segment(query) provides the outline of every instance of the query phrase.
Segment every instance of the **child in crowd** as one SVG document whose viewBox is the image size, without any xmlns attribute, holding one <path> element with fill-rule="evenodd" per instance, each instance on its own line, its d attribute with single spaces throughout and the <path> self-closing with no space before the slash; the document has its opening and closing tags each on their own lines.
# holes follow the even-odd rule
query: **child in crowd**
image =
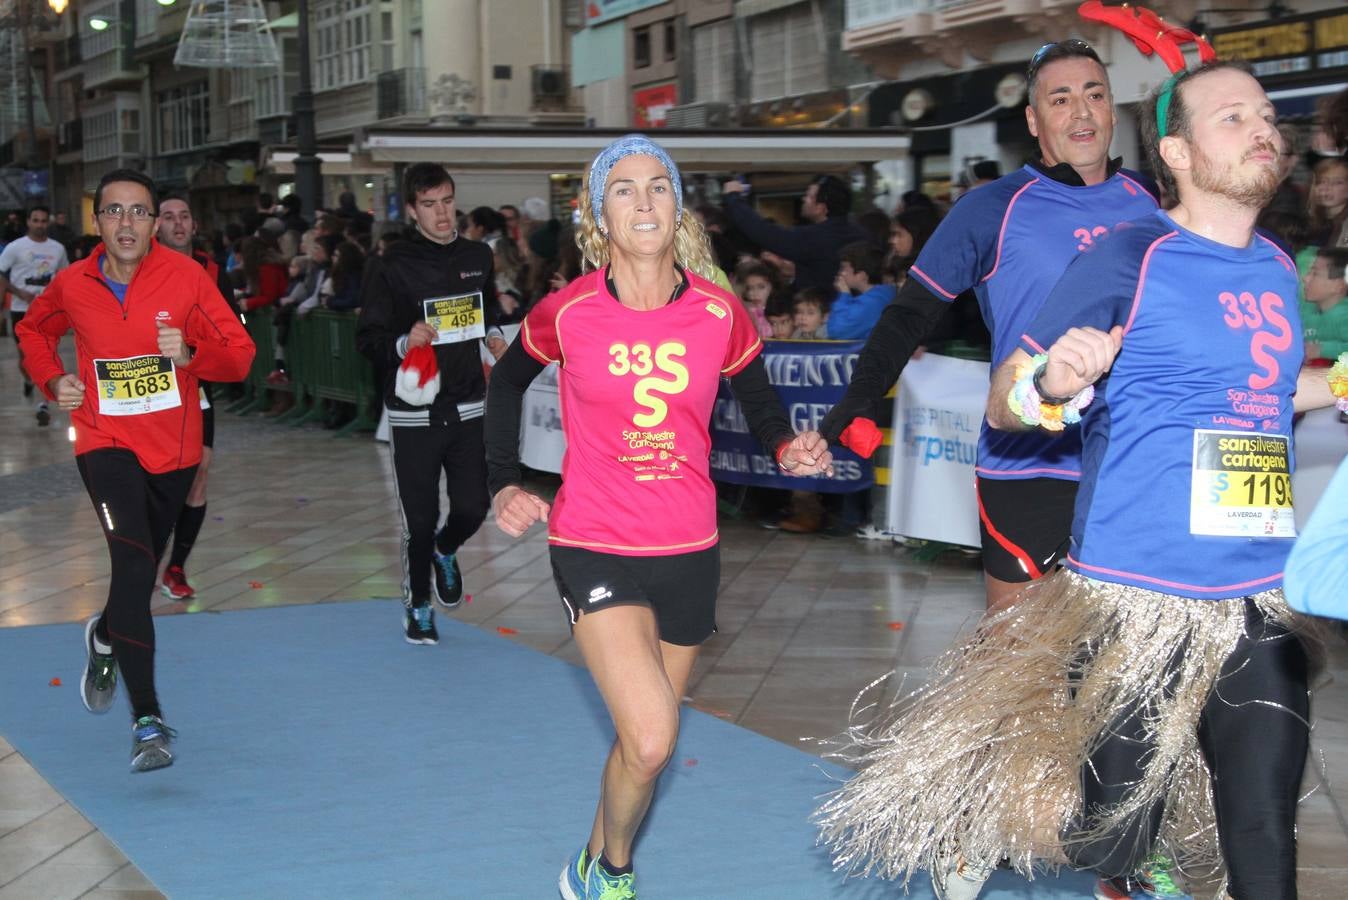
<svg viewBox="0 0 1348 900">
<path fill-rule="evenodd" d="M 766 309 L 766 318 L 772 330 L 770 338 L 780 340 L 791 339 L 795 333 L 795 328 L 791 296 L 787 288 L 777 288 L 769 298 Z"/>
<path fill-rule="evenodd" d="M 793 338 L 807 340 L 822 340 L 829 339 L 827 324 L 829 313 L 830 295 L 819 288 L 808 288 L 797 291 L 792 309 L 795 328 Z"/>
<path fill-rule="evenodd" d="M 829 293 L 819 288 L 806 288 L 797 292 L 792 303 L 792 313 L 795 330 L 791 337 L 798 340 L 824 340 L 828 338 L 826 324 L 828 316 Z M 822 497 L 816 492 L 792 490 L 790 502 L 790 514 L 779 522 L 779 528 L 783 531 L 801 534 L 819 532 L 823 526 L 824 508 Z"/>
<path fill-rule="evenodd" d="M 848 244 L 842 247 L 839 254 L 839 268 L 835 281 L 837 295 L 832 301 L 828 314 L 828 338 L 841 340 L 867 339 L 885 307 L 896 297 L 896 287 L 883 281 L 884 252 L 873 242 L 862 241 Z"/>
<path fill-rule="evenodd" d="M 1348 266 L 1348 248 L 1322 247 L 1318 251 L 1310 268 L 1303 279 L 1305 300 L 1301 305 L 1301 316 L 1306 346 L 1305 354 L 1308 361 L 1321 360 L 1331 362 L 1348 349 L 1348 303 L 1343 302 L 1348 292 L 1348 284 L 1345 280 L 1345 270 Z"/>
<path fill-rule="evenodd" d="M 761 338 L 772 338 L 772 330 L 766 318 L 766 305 L 776 285 L 775 273 L 770 267 L 760 262 L 747 262 L 739 265 L 735 272 L 735 281 L 742 301 L 756 327 Z"/>
<path fill-rule="evenodd" d="M 308 297 L 304 292 L 310 269 L 310 260 L 306 255 L 300 254 L 292 257 L 287 268 L 288 281 L 286 294 L 282 297 L 281 306 L 290 306 Z"/>
</svg>

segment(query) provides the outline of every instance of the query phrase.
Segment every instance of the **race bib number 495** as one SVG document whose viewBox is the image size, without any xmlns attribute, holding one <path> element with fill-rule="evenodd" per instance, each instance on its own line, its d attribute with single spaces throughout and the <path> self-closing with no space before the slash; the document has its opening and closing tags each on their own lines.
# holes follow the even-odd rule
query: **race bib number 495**
<svg viewBox="0 0 1348 900">
<path fill-rule="evenodd" d="M 1239 537 L 1296 537 L 1291 482 L 1291 448 L 1288 436 L 1198 429 L 1194 433 L 1190 528 L 1192 534 Z"/>
<path fill-rule="evenodd" d="M 423 300 L 425 322 L 437 331 L 437 337 L 433 343 L 439 345 L 456 343 L 485 337 L 485 323 L 483 295 L 479 292 L 468 294 Z"/>
<path fill-rule="evenodd" d="M 99 414 L 110 416 L 136 415 L 178 407 L 182 404 L 172 361 L 165 357 L 154 355 L 117 359 L 94 359 Z"/>
</svg>

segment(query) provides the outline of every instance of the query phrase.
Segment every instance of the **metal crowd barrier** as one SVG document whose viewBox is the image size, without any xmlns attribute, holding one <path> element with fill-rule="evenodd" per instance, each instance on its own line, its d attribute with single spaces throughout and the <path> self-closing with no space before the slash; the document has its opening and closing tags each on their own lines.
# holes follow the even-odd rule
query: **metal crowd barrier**
<svg viewBox="0 0 1348 900">
<path fill-rule="evenodd" d="M 315 309 L 303 317 L 293 317 L 284 351 L 289 384 L 268 384 L 267 377 L 274 368 L 276 343 L 274 309 L 262 309 L 247 313 L 245 326 L 257 347 L 257 353 L 245 383 L 244 397 L 229 409 L 245 415 L 268 406 L 267 391 L 294 392 L 294 407 L 273 421 L 298 425 L 322 418 L 322 400 L 351 403 L 357 413 L 351 421 L 336 431 L 335 436 L 344 436 L 356 431 L 374 432 L 378 423 L 371 410 L 377 399 L 374 372 L 370 362 L 356 350 L 355 341 L 357 318 L 354 313 Z"/>
</svg>

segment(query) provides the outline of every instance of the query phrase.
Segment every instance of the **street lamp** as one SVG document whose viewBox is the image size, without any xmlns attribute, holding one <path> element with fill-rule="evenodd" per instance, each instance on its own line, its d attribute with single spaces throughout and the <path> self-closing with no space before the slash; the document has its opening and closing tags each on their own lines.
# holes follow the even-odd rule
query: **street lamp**
<svg viewBox="0 0 1348 900">
<path fill-rule="evenodd" d="M 296 122 L 296 156 L 294 160 L 295 190 L 301 201 L 302 208 L 317 221 L 317 211 L 323 202 L 322 191 L 321 161 L 317 153 L 315 115 L 310 66 L 309 21 L 308 0 L 298 0 L 299 86 L 293 102 L 293 111 Z"/>
</svg>

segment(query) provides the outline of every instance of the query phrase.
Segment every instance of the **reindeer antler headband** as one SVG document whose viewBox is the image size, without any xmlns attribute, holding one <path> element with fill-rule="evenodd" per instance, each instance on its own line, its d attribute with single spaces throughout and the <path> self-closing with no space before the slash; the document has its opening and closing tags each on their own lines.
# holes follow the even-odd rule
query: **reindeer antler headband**
<svg viewBox="0 0 1348 900">
<path fill-rule="evenodd" d="M 1216 53 L 1207 40 L 1184 27 L 1167 23 L 1151 9 L 1126 4 L 1108 5 L 1100 0 L 1087 0 L 1078 7 L 1078 14 L 1088 20 L 1099 22 L 1121 31 L 1128 36 L 1144 56 L 1158 55 L 1172 73 L 1158 94 L 1156 113 L 1159 138 L 1166 136 L 1166 123 L 1175 87 L 1188 73 L 1182 50 L 1184 44 L 1193 44 L 1197 48 L 1200 61 L 1206 63 L 1217 59 Z"/>
</svg>

